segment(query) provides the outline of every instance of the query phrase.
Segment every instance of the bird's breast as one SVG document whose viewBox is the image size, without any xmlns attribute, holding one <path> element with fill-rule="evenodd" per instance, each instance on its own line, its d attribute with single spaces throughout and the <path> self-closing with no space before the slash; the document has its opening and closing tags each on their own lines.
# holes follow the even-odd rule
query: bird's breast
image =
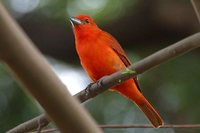
<svg viewBox="0 0 200 133">
<path fill-rule="evenodd" d="M 76 48 L 82 65 L 92 80 L 97 80 L 106 75 L 109 75 L 121 69 L 125 68 L 125 66 L 124 64 L 115 52 L 109 45 L 104 42 L 98 41 L 100 40 L 96 40 L 94 41 L 86 41 L 83 43 L 77 43 Z"/>
</svg>

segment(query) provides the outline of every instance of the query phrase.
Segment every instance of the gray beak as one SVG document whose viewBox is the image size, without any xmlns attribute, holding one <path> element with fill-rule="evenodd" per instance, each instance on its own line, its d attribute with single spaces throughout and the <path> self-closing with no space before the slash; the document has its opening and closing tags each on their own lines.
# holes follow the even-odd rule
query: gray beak
<svg viewBox="0 0 200 133">
<path fill-rule="evenodd" d="M 73 26 L 76 25 L 81 25 L 82 23 L 79 19 L 72 17 L 70 17 L 70 21 Z"/>
</svg>

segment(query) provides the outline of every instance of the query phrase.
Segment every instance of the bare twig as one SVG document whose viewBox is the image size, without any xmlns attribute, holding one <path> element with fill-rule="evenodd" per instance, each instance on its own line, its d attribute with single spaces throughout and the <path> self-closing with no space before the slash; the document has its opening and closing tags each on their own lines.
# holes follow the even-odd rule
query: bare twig
<svg viewBox="0 0 200 133">
<path fill-rule="evenodd" d="M 191 0 L 191 2 L 192 4 L 198 19 L 198 20 L 200 24 L 200 0 Z"/>
<path fill-rule="evenodd" d="M 128 125 L 114 124 L 111 124 L 107 125 L 99 125 L 100 128 L 155 128 L 151 125 L 145 124 L 147 125 L 143 124 L 145 125 L 141 124 L 134 124 L 134 125 L 132 124 Z M 171 124 L 169 125 L 164 125 L 159 128 L 200 128 L 200 124 L 186 124 L 182 125 L 184 124 L 178 125 Z"/>
<path fill-rule="evenodd" d="M 34 46 L 34 45 L 26 35 L 8 13 L 0 0 L 0 57 L 5 63 L 8 67 L 11 73 L 24 87 L 30 94 L 32 94 L 46 111 L 48 115 L 63 133 L 72 132 L 101 133 L 101 129 L 98 127 L 94 121 L 85 110 L 81 107 L 79 102 L 76 99 L 72 98 L 66 87 L 63 84 L 56 75 L 38 50 Z M 24 128 L 21 124 L 21 128 Z"/>
<path fill-rule="evenodd" d="M 155 128 L 151 125 L 147 124 L 124 124 L 126 125 L 118 124 L 108 124 L 104 125 L 99 125 L 100 128 L 105 129 L 111 129 L 111 128 L 115 129 L 132 128 Z M 198 129 L 200 128 L 200 124 L 179 124 L 181 125 L 177 124 L 172 124 L 168 125 L 164 125 L 159 128 L 176 128 L 183 129 L 181 128 L 188 129 Z M 45 129 L 40 132 L 43 133 L 48 133 L 56 131 L 58 131 L 58 129 L 56 128 L 47 128 L 49 129 Z M 30 132 L 33 133 L 37 133 L 35 132 Z"/>
<path fill-rule="evenodd" d="M 45 129 L 40 132 L 41 133 L 48 133 L 58 131 L 58 129 L 56 128 L 48 128 L 50 129 Z M 33 132 L 28 132 L 31 133 L 38 133 L 35 131 Z"/>
<path fill-rule="evenodd" d="M 13 129 L 6 133 L 24 133 L 28 131 L 30 131 L 34 129 L 37 129 L 39 127 L 41 128 L 47 126 L 49 122 L 50 121 L 46 115 L 42 114 L 42 115 L 35 118 L 31 120 L 19 125 Z M 25 128 L 22 128 L 23 127 Z"/>
</svg>

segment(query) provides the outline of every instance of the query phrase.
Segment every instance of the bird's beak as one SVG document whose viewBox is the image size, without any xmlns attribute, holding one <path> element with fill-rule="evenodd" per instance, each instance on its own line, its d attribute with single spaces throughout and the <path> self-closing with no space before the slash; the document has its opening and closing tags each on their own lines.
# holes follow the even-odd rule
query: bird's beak
<svg viewBox="0 0 200 133">
<path fill-rule="evenodd" d="M 81 20 L 78 19 L 74 17 L 70 17 L 70 21 L 73 26 L 76 25 L 81 25 L 82 24 Z"/>
</svg>

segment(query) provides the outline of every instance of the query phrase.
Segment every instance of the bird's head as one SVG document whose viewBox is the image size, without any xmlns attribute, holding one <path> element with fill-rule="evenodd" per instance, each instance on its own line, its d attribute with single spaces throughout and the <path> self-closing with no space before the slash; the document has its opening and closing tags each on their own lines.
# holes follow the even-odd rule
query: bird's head
<svg viewBox="0 0 200 133">
<path fill-rule="evenodd" d="M 96 25 L 94 21 L 90 16 L 85 15 L 81 14 L 83 15 L 79 15 L 75 17 L 70 17 L 70 21 L 74 27 L 74 28 L 78 27 L 81 28 L 85 28 L 96 27 Z"/>
<path fill-rule="evenodd" d="M 90 39 L 94 37 L 98 36 L 99 31 L 101 31 L 98 27 L 94 21 L 90 16 L 81 14 L 82 15 L 75 16 L 77 17 L 71 17 L 70 20 L 71 24 L 72 22 L 75 37 L 76 41 L 80 40 L 84 40 L 84 38 L 86 39 L 90 38 Z"/>
</svg>

